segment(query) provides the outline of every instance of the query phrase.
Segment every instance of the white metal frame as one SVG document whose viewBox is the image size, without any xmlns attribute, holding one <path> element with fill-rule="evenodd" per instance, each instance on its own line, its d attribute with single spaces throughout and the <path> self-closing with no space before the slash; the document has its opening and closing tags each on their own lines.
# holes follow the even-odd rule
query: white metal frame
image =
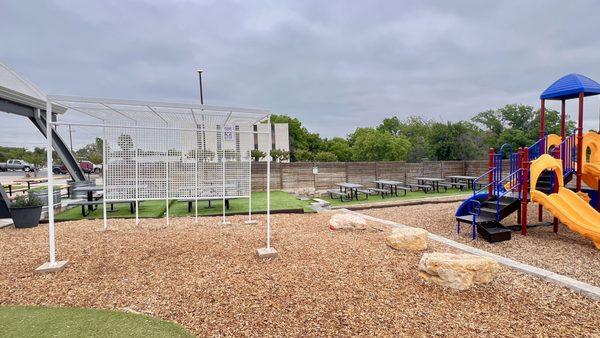
<svg viewBox="0 0 600 338">
<path fill-rule="evenodd" d="M 252 220 L 251 173 L 251 147 L 244 158 L 236 147 L 238 162 L 247 162 L 247 168 L 243 165 L 237 167 L 237 188 L 233 194 L 226 186 L 227 164 L 225 142 L 225 127 L 233 125 L 238 126 L 252 126 L 262 123 L 270 123 L 270 112 L 253 109 L 209 106 L 195 104 L 63 96 L 48 96 L 46 107 L 46 133 L 50 136 L 52 126 L 64 125 L 102 128 L 103 152 L 103 228 L 108 229 L 107 210 L 107 203 L 127 200 L 135 202 L 135 225 L 140 223 L 138 207 L 140 200 L 166 200 L 166 223 L 170 223 L 169 203 L 173 200 L 190 198 L 189 194 L 175 193 L 171 191 L 170 183 L 174 178 L 169 167 L 171 149 L 169 145 L 178 144 L 176 139 L 163 141 L 167 151 L 153 148 L 146 152 L 157 158 L 164 151 L 165 185 L 165 197 L 156 197 L 160 191 L 155 191 L 148 196 L 141 196 L 140 188 L 141 172 L 141 144 L 135 145 L 134 168 L 134 193 L 130 198 L 122 187 L 119 195 L 119 184 L 114 184 L 120 177 L 111 170 L 111 161 L 117 152 L 111 148 L 111 141 L 119 130 L 130 132 L 128 137 L 134 137 L 138 143 L 150 133 L 158 137 L 179 137 L 180 160 L 176 166 L 180 170 L 185 167 L 183 162 L 185 149 L 182 143 L 186 133 L 195 132 L 196 140 L 193 152 L 194 156 L 193 183 L 196 187 L 192 191 L 195 204 L 195 222 L 198 223 L 198 201 L 211 197 L 220 197 L 223 203 L 222 224 L 229 224 L 226 219 L 225 200 L 234 198 L 247 197 L 249 210 L 247 223 L 256 223 Z M 198 132 L 220 134 L 220 149 L 216 148 L 215 157 L 217 165 L 211 166 L 202 161 L 202 170 L 199 166 L 200 160 L 205 161 L 199 158 Z M 92 117 L 99 119 L 102 123 L 76 123 L 52 121 L 52 104 L 56 106 L 78 111 Z M 217 168 L 221 166 L 221 196 L 205 196 L 205 182 L 199 182 L 198 176 L 201 171 L 205 178 L 207 168 Z M 266 248 L 271 249 L 270 234 L 270 172 L 271 156 L 267 153 L 266 212 Z M 50 267 L 56 265 L 55 229 L 53 208 L 48 208 L 49 231 Z M 272 138 L 272 127 L 267 131 L 251 128 L 244 130 L 238 127 L 234 132 L 238 141 L 241 134 L 268 134 L 270 146 Z M 49 205 L 53 205 L 53 192 L 54 180 L 52 170 L 48 170 L 48 187 Z M 47 136 L 47 167 L 52 169 L 52 138 Z M 131 152 L 121 148 L 122 157 Z M 243 187 L 239 187 L 242 180 L 248 180 Z M 121 159 L 126 168 L 128 159 Z M 197 124 L 197 120 L 202 120 L 202 125 Z M 213 183 L 214 191 L 219 190 Z M 188 175 L 184 169 L 183 175 Z M 153 189 L 148 187 L 145 191 Z M 180 171 L 178 178 L 182 175 Z"/>
</svg>

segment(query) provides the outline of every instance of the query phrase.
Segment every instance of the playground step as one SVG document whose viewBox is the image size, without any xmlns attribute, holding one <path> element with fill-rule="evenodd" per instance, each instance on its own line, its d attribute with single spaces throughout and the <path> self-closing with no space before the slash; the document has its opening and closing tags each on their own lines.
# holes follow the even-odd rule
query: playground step
<svg viewBox="0 0 600 338">
<path fill-rule="evenodd" d="M 491 243 L 499 242 L 509 240 L 511 239 L 511 230 L 505 227 L 499 222 L 491 221 L 493 222 L 489 222 L 477 224 L 477 232 L 487 241 Z"/>
<path fill-rule="evenodd" d="M 473 216 L 471 215 L 465 215 L 461 216 L 457 216 L 456 219 L 456 220 L 463 223 L 467 223 L 471 224 L 473 221 Z M 478 216 L 476 220 L 476 223 L 480 223 L 493 222 L 495 221 L 495 218 L 484 217 L 482 216 Z"/>
</svg>

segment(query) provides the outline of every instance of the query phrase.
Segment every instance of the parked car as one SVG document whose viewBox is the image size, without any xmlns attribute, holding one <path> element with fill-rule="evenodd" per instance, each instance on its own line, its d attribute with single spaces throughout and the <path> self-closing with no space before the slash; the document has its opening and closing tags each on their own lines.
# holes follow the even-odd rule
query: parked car
<svg viewBox="0 0 600 338">
<path fill-rule="evenodd" d="M 15 170 L 22 170 L 28 172 L 34 170 L 34 165 L 27 162 L 23 160 L 17 159 L 11 159 L 4 163 L 0 163 L 0 171 Z"/>
<path fill-rule="evenodd" d="M 96 174 L 100 174 L 102 171 L 102 166 L 100 163 L 99 165 L 95 164 L 93 165 L 93 169 L 94 167 L 93 172 Z"/>
<path fill-rule="evenodd" d="M 94 165 L 92 162 L 88 161 L 80 161 L 79 163 L 79 167 L 81 168 L 84 173 L 94 173 Z M 66 174 L 69 172 L 64 164 L 60 167 L 60 172 L 54 171 L 57 170 L 53 168 L 53 172 L 55 173 Z"/>
<path fill-rule="evenodd" d="M 62 165 L 53 165 L 52 170 L 53 173 L 56 174 L 66 174 L 66 172 L 63 172 Z M 66 168 L 65 169 L 66 171 Z"/>
</svg>

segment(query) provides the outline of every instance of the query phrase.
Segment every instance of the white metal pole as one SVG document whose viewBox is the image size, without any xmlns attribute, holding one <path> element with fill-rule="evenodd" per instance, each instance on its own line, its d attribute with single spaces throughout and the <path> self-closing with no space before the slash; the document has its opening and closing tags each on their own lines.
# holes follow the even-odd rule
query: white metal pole
<svg viewBox="0 0 600 338">
<path fill-rule="evenodd" d="M 227 224 L 226 217 L 225 212 L 226 214 L 226 210 L 225 201 L 226 201 L 225 194 L 225 182 L 226 184 L 225 175 L 225 141 L 224 137 L 225 125 L 222 126 L 221 135 L 221 147 L 222 157 L 221 155 L 222 163 L 222 224 Z"/>
<path fill-rule="evenodd" d="M 252 158 L 250 158 L 249 165 L 249 174 L 248 172 L 249 178 L 249 202 L 248 209 L 249 207 L 248 215 L 248 219 L 247 223 L 253 223 L 252 218 Z"/>
<path fill-rule="evenodd" d="M 170 224 L 169 205 L 169 188 L 170 190 L 169 183 L 169 177 L 170 179 L 169 170 L 169 150 L 167 150 L 166 153 L 166 160 L 165 164 L 166 172 L 166 222 L 168 226 Z"/>
<path fill-rule="evenodd" d="M 198 196 L 199 192 L 198 187 L 198 134 L 196 131 L 196 139 L 195 154 L 194 159 L 195 157 L 195 190 L 194 188 L 195 193 L 194 197 L 195 209 L 195 223 L 198 224 Z"/>
<path fill-rule="evenodd" d="M 136 144 L 135 155 L 135 210 L 135 224 L 138 225 L 139 223 L 139 154 L 138 156 L 139 150 L 139 143 L 140 145 L 138 129 L 137 128 L 135 132 L 136 142 L 133 144 Z"/>
<path fill-rule="evenodd" d="M 51 103 L 47 98 L 46 107 L 46 123 L 47 151 L 47 166 L 48 188 L 48 208 L 49 234 L 49 249 L 50 259 L 49 266 L 56 266 L 55 237 L 54 210 L 54 189 L 53 191 L 54 180 L 52 166 L 53 162 L 52 131 L 51 123 L 52 117 L 52 107 Z"/>
<path fill-rule="evenodd" d="M 103 126 L 103 165 L 102 170 L 103 174 L 103 178 L 102 182 L 103 186 L 103 194 L 102 198 L 103 202 L 103 227 L 105 231 L 108 227 L 107 216 L 107 205 L 106 201 L 107 197 L 107 173 L 108 169 L 107 152 L 107 145 L 106 147 L 107 139 L 106 128 L 107 127 Z"/>
<path fill-rule="evenodd" d="M 271 158 L 272 138 L 272 132 L 271 119 L 269 115 L 268 122 L 268 128 L 269 132 L 267 160 L 267 180 L 266 203 L 267 211 L 266 209 L 267 237 L 267 250 L 270 250 L 270 192 L 270 183 L 271 179 L 270 176 Z"/>
</svg>

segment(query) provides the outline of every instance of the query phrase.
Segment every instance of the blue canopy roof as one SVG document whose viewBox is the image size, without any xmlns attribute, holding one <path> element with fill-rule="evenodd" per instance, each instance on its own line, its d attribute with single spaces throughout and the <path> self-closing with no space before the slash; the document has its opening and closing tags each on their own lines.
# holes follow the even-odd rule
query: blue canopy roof
<svg viewBox="0 0 600 338">
<path fill-rule="evenodd" d="M 585 96 L 591 96 L 600 94 L 600 84 L 585 76 L 574 73 L 573 74 L 569 74 L 559 79 L 550 86 L 540 95 L 540 99 L 555 100 L 570 99 L 578 97 L 579 93 L 583 92 Z"/>
</svg>

